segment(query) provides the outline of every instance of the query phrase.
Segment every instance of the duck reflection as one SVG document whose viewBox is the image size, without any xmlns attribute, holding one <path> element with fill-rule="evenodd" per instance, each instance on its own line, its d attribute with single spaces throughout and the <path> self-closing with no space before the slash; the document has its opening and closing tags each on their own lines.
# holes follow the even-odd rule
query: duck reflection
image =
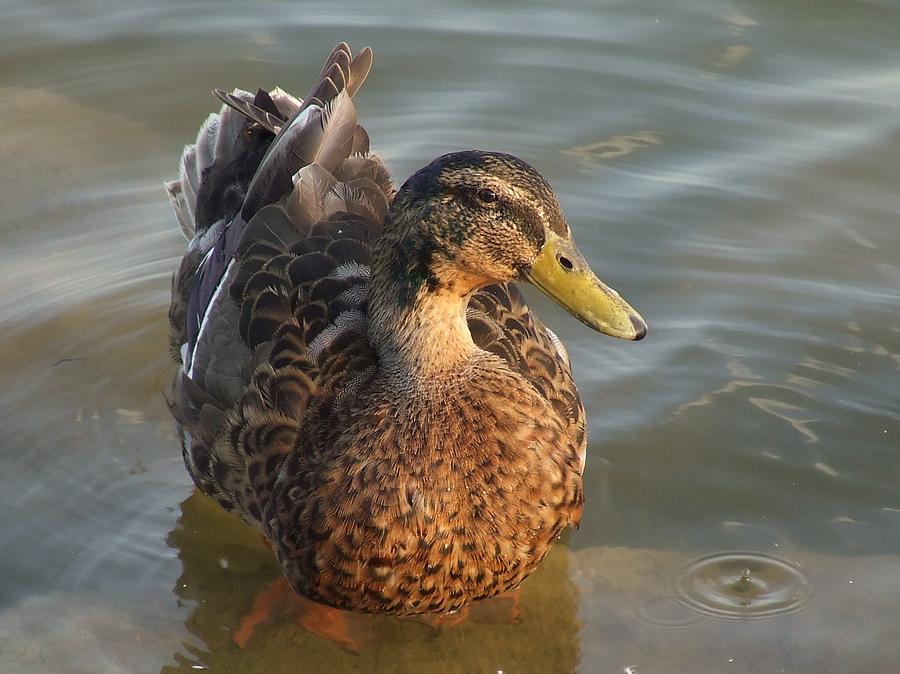
<svg viewBox="0 0 900 674">
<path fill-rule="evenodd" d="M 500 597 L 474 606 L 459 615 L 413 619 L 334 612 L 316 613 L 318 606 L 278 591 L 285 586 L 273 554 L 249 527 L 224 511 L 197 491 L 181 504 L 181 515 L 167 542 L 176 550 L 184 568 L 174 589 L 180 603 L 192 609 L 184 625 L 198 640 L 174 655 L 175 664 L 163 667 L 163 674 L 209 670 L 220 672 L 358 671 L 363 664 L 368 672 L 437 672 L 464 671 L 567 672 L 576 668 L 580 648 L 575 589 L 568 574 L 569 550 L 564 543 L 554 547 L 517 596 Z"/>
</svg>

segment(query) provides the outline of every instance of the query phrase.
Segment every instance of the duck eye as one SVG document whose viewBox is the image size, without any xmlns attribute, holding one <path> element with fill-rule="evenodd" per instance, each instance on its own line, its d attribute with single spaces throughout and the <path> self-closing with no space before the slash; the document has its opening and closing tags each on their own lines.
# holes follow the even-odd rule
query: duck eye
<svg viewBox="0 0 900 674">
<path fill-rule="evenodd" d="M 498 201 L 498 197 L 497 193 L 492 190 L 487 188 L 483 188 L 478 191 L 477 195 L 479 199 L 483 202 L 488 203 L 492 203 Z"/>
</svg>

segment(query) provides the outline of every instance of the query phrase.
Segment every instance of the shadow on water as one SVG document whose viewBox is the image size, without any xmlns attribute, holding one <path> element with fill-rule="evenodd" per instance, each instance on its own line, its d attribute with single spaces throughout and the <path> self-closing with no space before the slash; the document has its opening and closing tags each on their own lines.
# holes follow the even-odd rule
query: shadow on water
<svg viewBox="0 0 900 674">
<path fill-rule="evenodd" d="M 562 540 L 551 551 L 541 566 L 523 585 L 520 617 L 512 623 L 503 611 L 491 611 L 490 601 L 476 608 L 471 616 L 459 625 L 437 628 L 407 618 L 347 615 L 360 637 L 360 654 L 352 654 L 333 642 L 305 631 L 296 625 L 289 610 L 260 625 L 244 650 L 234 644 L 232 634 L 252 604 L 255 595 L 280 576 L 279 566 L 255 532 L 196 491 L 181 504 L 181 515 L 167 539 L 182 563 L 182 572 L 173 590 L 181 603 L 190 610 L 184 626 L 198 640 L 175 655 L 175 664 L 162 668 L 162 674 L 195 672 L 202 668 L 217 672 L 295 672 L 301 662 L 303 671 L 428 672 L 573 672 L 579 660 L 579 622 L 576 609 L 576 592 L 568 572 L 570 552 Z"/>
</svg>

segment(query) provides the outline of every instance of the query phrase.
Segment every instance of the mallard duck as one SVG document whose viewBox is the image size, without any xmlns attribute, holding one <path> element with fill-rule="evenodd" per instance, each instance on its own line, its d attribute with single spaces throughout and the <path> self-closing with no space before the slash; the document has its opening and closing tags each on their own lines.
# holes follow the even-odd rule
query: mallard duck
<svg viewBox="0 0 900 674">
<path fill-rule="evenodd" d="M 580 253 L 552 188 L 533 166 L 509 154 L 472 150 L 439 156 L 395 190 L 385 164 L 372 152 L 352 100 L 371 68 L 372 50 L 353 53 L 344 42 L 335 47 L 310 93 L 303 101 L 281 90 L 216 92 L 224 105 L 203 124 L 195 143 L 184 148 L 178 179 L 166 184 L 179 224 L 191 243 L 173 279 L 169 343 L 179 367 L 169 402 L 182 434 L 185 465 L 198 488 L 257 529 L 271 545 L 290 585 L 299 595 L 339 609 L 403 615 L 447 612 L 517 587 L 537 566 L 563 527 L 579 524 L 583 499 L 582 477 L 587 439 L 585 417 L 564 345 L 527 307 L 514 283 L 531 282 L 593 330 L 634 341 L 646 335 L 646 323 L 620 296 L 597 279 Z"/>
</svg>

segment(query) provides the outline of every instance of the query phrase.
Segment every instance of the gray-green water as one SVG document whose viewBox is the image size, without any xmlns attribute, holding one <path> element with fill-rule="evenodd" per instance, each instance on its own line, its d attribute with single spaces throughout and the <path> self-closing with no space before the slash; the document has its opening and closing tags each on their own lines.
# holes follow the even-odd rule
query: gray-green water
<svg viewBox="0 0 900 674">
<path fill-rule="evenodd" d="M 565 3 L 383 3 L 7 1 L 0 6 L 0 205 L 0 515 L 0 672 L 569 672 L 895 672 L 900 670 L 900 177 L 900 8 L 893 2 L 769 0 Z M 161 186 L 213 104 L 212 87 L 281 85 L 302 95 L 338 39 L 374 47 L 377 65 L 356 103 L 377 150 L 402 177 L 440 153 L 468 147 L 505 150 L 534 163 L 554 184 L 586 256 L 651 323 L 649 339 L 633 345 L 597 336 L 532 292 L 533 304 L 569 347 L 591 422 L 584 519 L 525 585 L 521 620 L 514 624 L 471 621 L 439 632 L 419 623 L 383 618 L 370 620 L 359 656 L 297 628 L 287 613 L 262 628 L 243 651 L 229 637 L 256 594 L 279 573 L 269 553 L 249 531 L 192 493 L 162 395 L 173 370 L 164 345 L 169 276 L 184 248 Z"/>
</svg>

